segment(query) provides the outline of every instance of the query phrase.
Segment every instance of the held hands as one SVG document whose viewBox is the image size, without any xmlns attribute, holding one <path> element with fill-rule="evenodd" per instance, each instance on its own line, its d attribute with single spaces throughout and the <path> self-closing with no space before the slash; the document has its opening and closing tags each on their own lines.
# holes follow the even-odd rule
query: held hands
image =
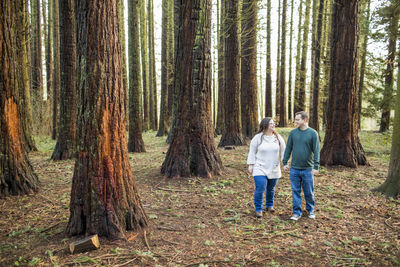
<svg viewBox="0 0 400 267">
<path fill-rule="evenodd" d="M 319 173 L 319 170 L 312 169 L 312 174 L 315 175 Z"/>
<path fill-rule="evenodd" d="M 289 170 L 289 166 L 288 165 L 284 165 L 283 169 L 284 171 L 288 171 Z"/>
</svg>

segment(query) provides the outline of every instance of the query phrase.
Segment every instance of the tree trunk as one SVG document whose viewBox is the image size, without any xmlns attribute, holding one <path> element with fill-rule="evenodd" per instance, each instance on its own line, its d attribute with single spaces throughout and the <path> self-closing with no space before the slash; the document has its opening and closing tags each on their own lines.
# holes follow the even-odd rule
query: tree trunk
<svg viewBox="0 0 400 267">
<path fill-rule="evenodd" d="M 394 119 L 392 140 L 391 157 L 390 159 L 388 175 L 384 183 L 375 190 L 382 192 L 386 195 L 390 197 L 395 197 L 399 196 L 400 192 L 400 93 L 397 93 L 397 103 L 395 106 L 395 115 Z M 398 57 L 397 88 L 397 92 L 400 92 L 400 57 Z M 400 50 L 400 44 L 399 46 L 399 52 Z"/>
<path fill-rule="evenodd" d="M 142 67 L 142 72 L 143 94 L 143 130 L 147 132 L 150 128 L 150 112 L 149 91 L 150 87 L 149 82 L 149 73 L 148 50 L 147 34 L 148 35 L 147 29 L 146 8 L 145 4 L 146 0 L 141 0 L 140 5 L 140 35 Z"/>
<path fill-rule="evenodd" d="M 225 36 L 225 76 L 224 86 L 225 90 L 225 114 L 231 117 L 226 117 L 225 122 L 224 130 L 218 146 L 239 145 L 245 145 L 246 143 L 242 136 L 240 113 L 240 56 L 239 58 L 240 51 L 239 47 L 240 43 L 239 36 L 239 27 L 238 23 L 239 9 L 239 1 L 235 0 L 225 0 L 226 21 L 227 25 L 223 28 L 227 29 Z"/>
<path fill-rule="evenodd" d="M 69 159 L 75 156 L 76 146 L 76 106 L 77 102 L 76 83 L 76 33 L 75 4 L 75 0 L 61 0 L 59 3 L 59 11 L 60 33 L 60 77 L 61 81 L 60 92 L 60 111 L 58 135 L 57 142 L 53 153 L 51 157 L 54 160 L 62 160 Z"/>
<path fill-rule="evenodd" d="M 211 121 L 211 6 L 211 0 L 198 1 L 186 0 L 181 2 L 180 9 L 179 29 L 177 41 L 177 56 L 175 72 L 175 84 L 178 98 L 176 118 L 176 128 L 173 134 L 172 140 L 164 162 L 161 171 L 166 177 L 184 177 L 195 176 L 210 177 L 214 174 L 220 174 L 222 166 L 214 141 L 214 133 Z"/>
<path fill-rule="evenodd" d="M 139 16 L 140 0 L 128 0 L 128 46 L 129 82 L 129 118 L 130 120 L 129 125 L 128 152 L 145 152 L 144 142 L 142 136 L 142 131 L 143 119 L 140 104 L 140 100 L 142 96 L 141 91 L 140 53 L 139 28 Z"/>
<path fill-rule="evenodd" d="M 34 117 L 34 124 L 37 128 L 37 132 L 44 133 L 41 131 L 43 124 L 42 118 L 43 94 L 43 85 L 42 62 L 42 44 L 41 37 L 42 33 L 41 28 L 41 13 L 40 9 L 41 5 L 41 0 L 31 0 L 32 6 L 32 25 L 33 29 L 32 42 L 32 91 L 32 102 Z"/>
<path fill-rule="evenodd" d="M 176 125 L 175 124 L 177 105 L 177 96 L 175 91 L 174 82 L 174 78 L 175 58 L 176 53 L 177 33 L 178 29 L 176 25 L 178 25 L 179 10 L 180 0 L 170 0 L 170 2 L 168 5 L 168 26 L 167 30 L 169 35 L 168 41 L 169 41 L 168 49 L 167 54 L 168 52 L 168 95 L 169 127 L 169 131 L 167 139 L 167 143 L 170 144 L 172 139 L 174 129 Z"/>
<path fill-rule="evenodd" d="M 67 235 L 86 235 L 95 234 L 111 238 L 126 238 L 125 230 L 140 230 L 146 228 L 148 224 L 147 218 L 142 207 L 129 163 L 129 157 L 126 143 L 125 114 L 124 106 L 125 100 L 121 74 L 121 49 L 119 35 L 118 5 L 116 1 L 96 1 L 77 0 L 77 49 L 79 102 L 78 107 L 78 136 L 79 144 L 72 184 L 70 207 L 70 216 L 66 231 Z"/>
<path fill-rule="evenodd" d="M 49 10 L 50 6 L 49 0 L 46 1 L 48 2 L 42 1 L 42 15 L 43 25 L 42 23 L 43 31 L 43 40 L 45 51 L 44 55 L 45 59 L 46 87 L 42 90 L 46 89 L 46 97 L 42 104 L 43 123 L 42 130 L 45 135 L 51 135 L 52 131 L 51 119 L 51 112 L 49 112 L 51 109 L 51 101 L 49 101 L 49 85 L 51 85 L 52 73 L 51 44 L 49 42 L 51 34 L 50 27 L 50 15 L 47 20 L 46 9 L 46 5 Z"/>
<path fill-rule="evenodd" d="M 27 84 L 27 64 L 19 64 L 27 61 L 27 53 L 26 46 L 21 44 L 21 40 L 25 39 L 26 22 L 24 0 L 0 1 L 0 35 L 3 39 L 0 43 L 0 129 L 0 197 L 11 195 L 27 194 L 38 190 L 39 183 L 38 178 L 34 172 L 29 160 L 24 137 L 22 124 L 20 119 L 21 113 L 19 101 L 20 101 L 20 93 Z"/>
<path fill-rule="evenodd" d="M 392 7 L 392 12 L 394 12 L 390 14 L 390 20 L 387 32 L 389 37 L 388 52 L 386 63 L 387 66 L 385 74 L 385 87 L 381 110 L 382 113 L 381 118 L 379 132 L 384 132 L 389 130 L 390 120 L 390 116 L 392 103 L 393 93 L 393 85 L 394 81 L 393 77 L 395 56 L 396 54 L 396 44 L 398 32 L 399 12 L 395 12 L 395 6 Z"/>
<path fill-rule="evenodd" d="M 125 96 L 126 101 L 124 104 L 124 109 L 126 110 L 125 115 L 126 113 L 126 121 L 129 122 L 129 111 L 128 113 L 129 106 L 129 102 L 128 81 L 127 67 L 126 56 L 126 44 L 125 35 L 124 10 L 124 1 L 122 0 L 118 0 L 119 25 L 120 38 L 121 48 L 121 59 L 122 69 L 121 67 L 122 75 L 123 87 L 125 92 L 126 98 Z"/>
<path fill-rule="evenodd" d="M 258 11 L 257 0 L 243 0 L 242 17 L 242 36 L 241 43 L 242 41 L 241 58 L 241 117 L 243 138 L 244 137 L 252 138 L 258 129 L 258 122 L 257 118 L 258 114 L 257 91 L 257 37 Z"/>
<path fill-rule="evenodd" d="M 317 40 L 316 38 L 318 13 L 318 4 L 319 0 L 312 0 L 312 15 L 311 36 L 311 63 L 310 70 L 311 74 L 309 96 L 309 115 L 313 114 L 313 92 L 314 80 L 315 56 L 316 44 Z M 310 118 L 309 122 L 309 126 L 313 128 L 310 123 L 312 118 Z"/>
<path fill-rule="evenodd" d="M 342 165 L 350 167 L 355 167 L 368 164 L 367 160 L 358 136 L 358 125 L 357 120 L 358 102 L 357 98 L 358 94 L 357 72 L 358 66 L 358 56 L 359 52 L 358 44 L 360 27 L 359 22 L 360 4 L 360 0 L 337 0 L 335 5 L 333 5 L 332 20 L 331 67 L 327 125 L 326 133 L 320 161 L 322 165 Z"/>
<path fill-rule="evenodd" d="M 278 21 L 277 26 L 278 30 L 277 39 L 277 53 L 276 64 L 277 62 L 276 69 L 276 78 L 275 97 L 275 116 L 277 121 L 279 121 L 280 109 L 280 71 L 281 47 L 281 39 L 280 41 L 281 35 L 281 1 L 278 1 Z"/>
<path fill-rule="evenodd" d="M 299 72 L 298 87 L 298 99 L 296 99 L 295 112 L 301 111 L 305 111 L 306 94 L 305 96 L 306 84 L 306 78 L 307 72 L 306 65 L 307 61 L 308 45 L 308 39 L 310 19 L 311 0 L 306 0 L 305 21 L 304 20 L 303 31 L 302 46 L 300 66 Z"/>
<path fill-rule="evenodd" d="M 295 94 L 293 106 L 294 112 L 295 113 L 301 111 L 299 107 L 299 102 L 298 104 L 300 91 L 299 83 L 300 77 L 301 47 L 302 40 L 301 35 L 302 30 L 303 26 L 302 23 L 303 13 L 302 8 L 303 10 L 303 1 L 305 0 L 300 0 L 299 13 L 298 17 L 299 17 L 298 29 L 297 42 L 296 51 L 295 82 L 294 96 Z"/>
<path fill-rule="evenodd" d="M 33 136 L 33 129 L 32 125 L 33 123 L 32 114 L 31 91 L 30 93 L 31 85 L 30 72 L 31 66 L 28 62 L 30 46 L 29 17 L 28 7 L 28 3 L 24 1 L 24 12 L 20 15 L 19 19 L 22 19 L 24 21 L 18 23 L 23 23 L 22 31 L 26 34 L 22 35 L 18 35 L 19 40 L 17 44 L 25 44 L 23 45 L 18 45 L 17 48 L 18 54 L 22 54 L 18 58 L 21 66 L 27 66 L 23 68 L 16 68 L 22 71 L 21 76 L 22 89 L 19 92 L 19 102 L 18 100 L 20 115 L 20 120 L 22 125 L 24 138 L 24 143 L 26 144 L 26 148 L 27 152 L 33 151 L 37 151 L 37 150 Z"/>
<path fill-rule="evenodd" d="M 286 115 L 287 115 L 286 110 L 286 103 L 287 105 L 286 98 L 286 18 L 287 4 L 287 0 L 283 0 L 282 11 L 282 20 L 281 24 L 282 28 L 281 42 L 281 46 L 280 51 L 281 49 L 280 71 L 280 83 L 279 81 L 280 90 L 279 119 L 279 126 L 281 127 L 285 127 L 287 126 Z"/>
<path fill-rule="evenodd" d="M 60 88 L 61 79 L 60 66 L 60 29 L 59 20 L 60 22 L 59 15 L 59 0 L 54 0 L 53 17 L 53 52 L 54 58 L 53 63 L 54 61 L 53 82 L 53 112 L 52 116 L 53 120 L 52 135 L 52 139 L 56 139 L 58 132 L 58 116 Z M 70 42 L 73 40 L 69 40 Z"/>
<path fill-rule="evenodd" d="M 316 36 L 315 49 L 315 53 L 313 58 L 314 62 L 312 65 L 314 65 L 313 72 L 314 76 L 312 80 L 313 81 L 312 88 L 312 96 L 313 94 L 312 101 L 313 101 L 311 106 L 314 107 L 310 110 L 312 111 L 310 121 L 310 126 L 318 132 L 319 132 L 319 93 L 320 87 L 319 89 L 320 75 L 320 63 L 321 45 L 320 41 L 322 36 L 322 18 L 324 6 L 324 0 L 319 0 L 319 5 L 317 17 Z"/>
<path fill-rule="evenodd" d="M 163 136 L 168 135 L 169 127 L 169 104 L 170 106 L 169 100 L 170 100 L 168 87 L 169 73 L 169 58 L 168 47 L 170 43 L 168 39 L 172 37 L 168 33 L 168 29 L 169 25 L 168 14 L 169 10 L 170 0 L 162 0 L 162 22 L 161 55 L 161 90 L 160 111 L 160 115 L 159 126 L 157 136 Z"/>
<path fill-rule="evenodd" d="M 154 31 L 154 23 L 153 4 L 153 0 L 148 0 L 148 10 L 147 14 L 148 20 L 148 32 L 149 54 L 149 80 L 150 90 L 149 94 L 150 100 L 150 128 L 155 131 L 157 130 L 158 122 L 157 117 L 158 119 L 157 112 L 157 83 L 156 79 L 155 58 L 155 54 Z"/>
<path fill-rule="evenodd" d="M 292 72 L 293 60 L 292 55 L 293 55 L 292 51 L 293 37 L 293 22 L 294 16 L 293 18 L 294 8 L 294 0 L 291 0 L 291 9 L 290 32 L 289 51 L 289 69 L 288 88 L 288 120 L 292 122 L 293 117 L 294 117 L 292 113 L 293 108 L 292 96 L 293 92 L 292 87 Z"/>
<path fill-rule="evenodd" d="M 224 76 L 224 40 L 225 40 L 224 36 L 226 29 L 223 27 L 226 25 L 225 16 L 225 5 L 224 0 L 218 0 L 220 4 L 220 12 L 218 32 L 218 90 L 218 112 L 217 119 L 216 134 L 220 135 L 223 131 L 223 128 L 225 124 L 225 99 Z"/>
<path fill-rule="evenodd" d="M 359 87 L 359 94 L 358 98 L 359 102 L 358 117 L 358 125 L 360 130 L 361 128 L 361 118 L 362 102 L 362 98 L 364 87 L 364 80 L 365 76 L 366 66 L 367 49 L 370 31 L 369 29 L 370 25 L 370 6 L 371 0 L 367 0 L 366 16 L 363 16 L 364 20 L 362 31 L 364 39 L 363 41 L 362 48 L 361 64 L 360 68 Z"/>
<path fill-rule="evenodd" d="M 271 61 L 271 1 L 273 0 L 267 0 L 267 22 L 266 29 L 267 33 L 266 38 L 266 80 L 265 101 L 265 117 L 272 117 L 273 113 L 272 104 L 272 81 L 271 74 L 272 76 Z"/>
</svg>

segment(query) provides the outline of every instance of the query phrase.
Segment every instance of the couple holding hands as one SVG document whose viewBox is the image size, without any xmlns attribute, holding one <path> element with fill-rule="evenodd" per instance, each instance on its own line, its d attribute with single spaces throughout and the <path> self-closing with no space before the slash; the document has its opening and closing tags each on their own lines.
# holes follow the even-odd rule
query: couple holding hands
<svg viewBox="0 0 400 267">
<path fill-rule="evenodd" d="M 309 218 L 315 219 L 315 215 L 314 208 L 315 204 L 314 193 L 314 174 L 318 173 L 319 165 L 319 142 L 318 133 L 313 129 L 308 126 L 308 116 L 306 112 L 300 111 L 295 114 L 295 124 L 298 126 L 290 132 L 286 146 L 284 140 L 275 130 L 275 122 L 270 118 L 264 118 L 260 123 L 260 130 L 252 139 L 250 145 L 247 162 L 249 171 L 254 178 L 255 185 L 254 200 L 255 209 L 257 218 L 262 218 L 264 192 L 266 192 L 266 201 L 265 205 L 266 211 L 275 212 L 273 205 L 274 203 L 275 187 L 279 179 L 282 175 L 280 165 L 281 158 L 283 163 L 285 171 L 290 170 L 290 177 L 292 193 L 293 209 L 293 214 L 290 219 L 296 221 L 302 217 L 302 210 L 301 189 L 303 189 L 306 202 L 306 208 Z M 291 155 L 292 156 L 290 169 L 288 162 Z"/>
</svg>

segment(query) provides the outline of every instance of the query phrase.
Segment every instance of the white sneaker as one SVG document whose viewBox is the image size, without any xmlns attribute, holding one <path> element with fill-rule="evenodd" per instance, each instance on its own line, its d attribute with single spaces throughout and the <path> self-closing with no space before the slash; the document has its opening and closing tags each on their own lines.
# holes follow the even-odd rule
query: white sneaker
<svg viewBox="0 0 400 267">
<path fill-rule="evenodd" d="M 311 213 L 309 213 L 308 218 L 313 219 L 317 218 L 316 217 L 315 213 L 313 212 Z"/>
<path fill-rule="evenodd" d="M 302 217 L 298 215 L 292 215 L 294 216 L 290 217 L 290 220 L 296 221 L 300 219 Z"/>
</svg>

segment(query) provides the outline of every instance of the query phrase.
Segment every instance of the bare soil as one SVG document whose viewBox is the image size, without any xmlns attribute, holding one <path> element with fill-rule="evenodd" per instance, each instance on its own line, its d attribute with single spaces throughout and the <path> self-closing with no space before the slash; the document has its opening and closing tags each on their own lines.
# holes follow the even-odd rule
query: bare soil
<svg viewBox="0 0 400 267">
<path fill-rule="evenodd" d="M 74 255 L 67 253 L 68 244 L 79 237 L 67 237 L 64 232 L 69 216 L 69 199 L 74 164 L 73 160 L 53 162 L 49 159 L 55 143 L 47 139 L 37 139 L 41 152 L 31 152 L 30 157 L 41 182 L 41 190 L 36 194 L 25 196 L 14 196 L 0 199 L 0 266 L 206 266 L 400 266 L 400 201 L 370 191 L 385 180 L 388 168 L 390 145 L 390 137 L 374 133 L 366 133 L 361 136 L 371 166 L 362 166 L 356 169 L 340 167 L 322 168 L 319 175 L 315 177 L 316 219 L 312 220 L 305 216 L 297 222 L 290 221 L 292 200 L 288 173 L 284 173 L 277 186 L 275 202 L 276 213 L 265 213 L 262 219 L 255 219 L 253 201 L 254 181 L 246 172 L 246 162 L 248 146 L 238 147 L 234 150 L 219 150 L 225 168 L 223 175 L 209 179 L 195 177 L 183 179 L 167 179 L 161 176 L 160 168 L 168 148 L 164 138 L 155 137 L 154 131 L 144 134 L 147 152 L 129 155 L 142 202 L 152 225 L 144 235 L 128 234 L 130 241 L 114 241 L 100 238 L 101 247 L 97 250 Z"/>
</svg>

